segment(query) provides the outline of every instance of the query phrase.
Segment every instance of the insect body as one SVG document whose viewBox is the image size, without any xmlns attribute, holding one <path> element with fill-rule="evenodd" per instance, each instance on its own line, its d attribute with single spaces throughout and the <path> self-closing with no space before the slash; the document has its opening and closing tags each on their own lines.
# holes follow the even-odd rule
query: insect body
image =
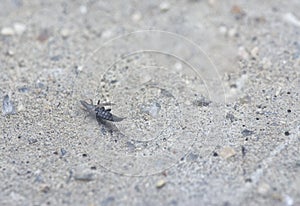
<svg viewBox="0 0 300 206">
<path fill-rule="evenodd" d="M 94 105 L 91 99 L 90 102 L 92 103 L 87 103 L 87 102 L 82 100 L 80 101 L 84 108 L 84 110 L 88 111 L 91 115 L 95 115 L 96 118 L 98 122 L 101 122 L 102 120 L 106 120 L 114 122 L 118 122 L 121 121 L 126 118 L 124 118 L 118 117 L 112 114 L 111 113 L 111 109 L 105 109 L 104 105 L 105 106 L 108 106 L 113 104 L 109 103 L 100 104 L 100 99 L 97 104 L 98 105 Z"/>
</svg>

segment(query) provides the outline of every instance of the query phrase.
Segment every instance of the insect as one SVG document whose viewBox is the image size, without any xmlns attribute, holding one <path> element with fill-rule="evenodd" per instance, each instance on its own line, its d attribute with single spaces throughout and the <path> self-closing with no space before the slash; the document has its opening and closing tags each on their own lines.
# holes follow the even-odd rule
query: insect
<svg viewBox="0 0 300 206">
<path fill-rule="evenodd" d="M 94 105 L 92 100 L 90 98 L 90 103 L 87 102 L 82 100 L 80 102 L 83 106 L 85 111 L 88 111 L 91 115 L 95 115 L 96 118 L 98 122 L 100 122 L 104 120 L 106 120 L 114 122 L 119 122 L 126 118 L 120 117 L 118 117 L 112 114 L 111 113 L 111 109 L 105 109 L 104 105 L 105 106 L 110 106 L 114 104 L 108 103 L 104 103 L 100 104 L 100 100 L 99 99 L 97 105 Z"/>
</svg>

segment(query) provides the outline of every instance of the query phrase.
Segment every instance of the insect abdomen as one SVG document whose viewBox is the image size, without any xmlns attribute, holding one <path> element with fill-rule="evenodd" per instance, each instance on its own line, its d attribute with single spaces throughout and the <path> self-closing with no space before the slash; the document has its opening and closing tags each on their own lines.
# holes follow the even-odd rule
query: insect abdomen
<svg viewBox="0 0 300 206">
<path fill-rule="evenodd" d="M 110 112 L 110 110 L 105 110 L 105 108 L 103 107 L 99 108 L 98 108 L 94 111 L 96 111 L 96 117 L 98 121 L 99 117 L 101 119 L 112 121 L 114 121 L 113 116 Z"/>
</svg>

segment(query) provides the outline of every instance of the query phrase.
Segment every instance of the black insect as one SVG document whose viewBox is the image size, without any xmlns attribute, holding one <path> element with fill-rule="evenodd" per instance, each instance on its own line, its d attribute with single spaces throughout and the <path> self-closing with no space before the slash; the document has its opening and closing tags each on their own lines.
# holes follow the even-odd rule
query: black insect
<svg viewBox="0 0 300 206">
<path fill-rule="evenodd" d="M 90 114 L 95 116 L 98 122 L 103 122 L 101 121 L 106 120 L 114 122 L 119 122 L 126 118 L 124 118 L 115 116 L 116 115 L 111 114 L 111 109 L 105 109 L 104 105 L 105 106 L 109 106 L 114 105 L 110 103 L 106 103 L 100 104 L 100 99 L 97 104 L 98 105 L 94 105 L 92 100 L 90 100 L 91 103 L 81 100 L 82 101 L 80 101 L 84 108 L 84 110 L 89 112 Z"/>
</svg>

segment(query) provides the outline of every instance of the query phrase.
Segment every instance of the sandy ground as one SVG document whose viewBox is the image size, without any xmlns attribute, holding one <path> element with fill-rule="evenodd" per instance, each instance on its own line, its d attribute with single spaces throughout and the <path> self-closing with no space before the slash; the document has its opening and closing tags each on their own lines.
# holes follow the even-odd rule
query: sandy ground
<svg viewBox="0 0 300 206">
<path fill-rule="evenodd" d="M 300 205 L 300 106 L 299 102 L 300 80 L 300 5 L 298 0 L 248 1 L 189 0 L 179 1 L 77 1 L 0 0 L 0 95 L 2 103 L 0 154 L 0 205 L 206 205 Z M 109 107 L 114 115 L 127 118 L 120 122 L 97 122 L 95 117 L 82 110 L 79 100 L 89 100 L 114 103 Z"/>
</svg>

